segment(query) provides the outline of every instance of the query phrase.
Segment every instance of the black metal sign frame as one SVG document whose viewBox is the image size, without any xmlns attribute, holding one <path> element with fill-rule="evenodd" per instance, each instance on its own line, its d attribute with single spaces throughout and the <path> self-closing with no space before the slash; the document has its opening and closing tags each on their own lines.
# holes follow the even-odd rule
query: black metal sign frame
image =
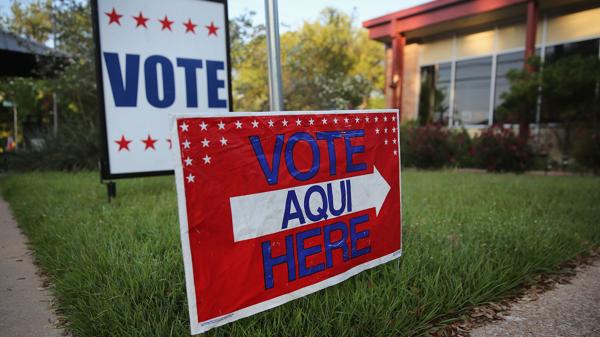
<svg viewBox="0 0 600 337">
<path fill-rule="evenodd" d="M 97 92 L 99 108 L 98 112 L 99 118 L 99 129 L 101 149 L 100 160 L 100 175 L 101 181 L 117 179 L 169 175 L 174 174 L 173 170 L 154 171 L 123 173 L 110 173 L 109 150 L 109 141 L 107 135 L 107 128 L 103 79 L 101 58 L 102 48 L 100 40 L 98 2 L 103 0 L 91 0 L 92 14 L 93 35 L 95 47 L 95 56 L 97 83 Z M 226 55 L 227 62 L 228 86 L 228 110 L 233 112 L 233 106 L 231 82 L 231 68 L 230 45 L 229 24 L 227 0 L 195 0 L 205 2 L 213 2 L 223 4 L 225 23 Z M 108 186 L 109 198 L 116 196 L 116 188 L 113 182 L 109 182 Z"/>
</svg>

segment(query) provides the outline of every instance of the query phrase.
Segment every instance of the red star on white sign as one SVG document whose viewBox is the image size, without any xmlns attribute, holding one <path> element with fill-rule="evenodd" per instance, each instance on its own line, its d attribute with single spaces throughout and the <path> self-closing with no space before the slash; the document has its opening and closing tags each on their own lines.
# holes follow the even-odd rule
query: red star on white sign
<svg viewBox="0 0 600 337">
<path fill-rule="evenodd" d="M 218 31 L 219 27 L 215 26 L 213 21 L 211 21 L 211 23 L 212 24 L 204 26 L 207 28 L 208 32 L 208 36 L 212 35 L 217 36 L 217 29 Z"/>
</svg>

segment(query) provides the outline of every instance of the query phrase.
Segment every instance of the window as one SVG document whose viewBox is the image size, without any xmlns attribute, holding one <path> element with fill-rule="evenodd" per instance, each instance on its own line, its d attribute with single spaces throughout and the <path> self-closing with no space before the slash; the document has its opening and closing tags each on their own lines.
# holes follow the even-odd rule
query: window
<svg viewBox="0 0 600 337">
<path fill-rule="evenodd" d="M 545 66 L 548 66 L 564 58 L 576 55 L 586 57 L 592 57 L 597 58 L 599 54 L 599 40 L 596 39 L 568 43 L 547 47 L 545 50 Z M 541 114 L 540 122 L 545 123 L 560 123 L 564 121 L 561 117 L 561 112 L 559 107 L 554 106 L 542 97 Z M 579 97 L 586 97 L 586 95 L 594 95 L 595 86 L 590 86 L 589 92 L 585 93 L 579 92 Z"/>
<path fill-rule="evenodd" d="M 422 124 L 435 123 L 448 124 L 449 100 L 449 92 L 451 80 L 451 63 L 437 64 L 439 65 L 426 66 L 421 68 L 421 90 L 419 102 L 419 122 Z"/>
<path fill-rule="evenodd" d="M 495 87 L 494 108 L 494 122 L 506 122 L 496 113 L 498 109 L 504 102 L 502 95 L 510 90 L 510 83 L 507 77 L 508 71 L 515 69 L 522 69 L 524 66 L 524 51 L 519 51 L 510 53 L 498 55 L 497 58 Z"/>
<path fill-rule="evenodd" d="M 594 39 L 590 40 L 569 43 L 552 46 L 546 48 L 545 61 L 547 63 L 551 63 L 561 58 L 574 55 L 587 56 L 598 56 L 599 50 L 599 39 Z"/>
<path fill-rule="evenodd" d="M 453 118 L 455 124 L 470 125 L 479 125 L 488 123 L 490 98 L 491 80 L 492 56 L 456 62 L 455 87 L 454 112 Z"/>
<path fill-rule="evenodd" d="M 510 83 L 506 75 L 513 69 L 519 70 L 524 68 L 524 50 L 495 55 L 495 77 L 491 78 L 494 58 L 490 56 L 467 59 L 455 63 L 454 79 L 452 79 L 452 62 L 443 63 L 421 67 L 421 90 L 419 100 L 419 120 L 420 124 L 437 123 L 448 125 L 451 114 L 454 125 L 465 125 L 469 126 L 486 125 L 491 122 L 496 123 L 512 123 L 516 122 L 507 119 L 509 110 L 503 112 L 501 108 L 504 102 L 502 96 L 510 90 Z M 600 39 L 595 39 L 550 46 L 543 49 L 537 47 L 535 53 L 539 58 L 544 53 L 545 67 L 563 58 L 574 55 L 587 56 L 598 58 L 600 50 Z M 538 110 L 541 123 L 561 123 L 558 107 L 552 106 L 542 96 Z M 590 94 L 595 94 L 598 84 L 590 86 Z M 490 97 L 492 85 L 494 92 L 490 108 Z M 489 121 L 491 109 L 493 113 L 493 121 Z M 452 88 L 453 102 L 449 102 Z"/>
</svg>

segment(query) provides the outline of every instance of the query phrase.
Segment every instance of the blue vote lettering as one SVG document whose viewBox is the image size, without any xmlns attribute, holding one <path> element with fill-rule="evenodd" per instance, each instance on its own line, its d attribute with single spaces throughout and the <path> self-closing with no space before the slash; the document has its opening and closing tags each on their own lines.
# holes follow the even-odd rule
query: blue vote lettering
<svg viewBox="0 0 600 337">
<path fill-rule="evenodd" d="M 220 108 L 227 108 L 227 101 L 219 98 L 218 90 L 221 88 L 225 88 L 225 82 L 218 79 L 218 71 L 224 69 L 224 63 L 219 61 L 207 61 L 207 80 L 209 84 L 208 89 L 208 99 L 209 107 Z"/>
<path fill-rule="evenodd" d="M 196 109 L 199 105 L 197 72 L 203 69 L 203 60 L 186 58 L 176 58 L 174 66 L 172 61 L 165 56 L 157 55 L 151 55 L 144 60 L 143 64 L 144 86 L 148 103 L 152 106 L 160 109 L 171 107 L 176 101 L 175 90 L 176 76 L 184 76 L 186 99 L 186 107 Z M 103 55 L 113 99 L 116 107 L 136 107 L 138 103 L 138 93 L 140 77 L 140 54 L 125 54 L 124 72 L 122 69 L 119 54 L 112 52 L 104 52 Z M 206 86 L 207 90 L 205 100 L 209 108 L 226 108 L 228 103 L 227 97 L 220 97 L 219 90 L 225 88 L 225 79 L 220 78 L 225 70 L 225 65 L 224 61 L 206 60 Z"/>
<path fill-rule="evenodd" d="M 175 80 L 173 67 L 170 61 L 165 57 L 157 55 L 152 56 L 147 58 L 144 64 L 145 82 L 146 96 L 149 103 L 153 106 L 159 108 L 165 108 L 172 105 L 175 99 Z M 162 77 L 163 97 L 160 98 L 158 78 L 158 65 L 162 71 Z"/>
<path fill-rule="evenodd" d="M 319 169 L 320 163 L 320 154 L 318 146 L 314 138 L 309 134 L 305 132 L 297 132 L 290 137 L 285 148 L 285 155 L 286 165 L 290 174 L 296 179 L 301 181 L 305 181 L 315 176 Z M 312 156 L 312 163 L 310 168 L 307 172 L 302 172 L 296 168 L 293 154 L 295 145 L 300 141 L 305 141 L 310 145 Z"/>
<path fill-rule="evenodd" d="M 255 154 L 256 158 L 268 184 L 273 185 L 278 184 L 279 168 L 283 150 L 285 149 L 283 155 L 288 172 L 295 179 L 301 181 L 306 181 L 311 179 L 317 174 L 321 167 L 321 156 L 317 141 L 325 141 L 327 145 L 329 172 L 330 176 L 335 176 L 337 173 L 337 163 L 335 147 L 335 139 L 344 139 L 346 162 L 346 172 L 354 172 L 366 170 L 367 166 L 365 162 L 361 162 L 355 163 L 353 157 L 357 154 L 364 152 L 364 145 L 353 145 L 351 141 L 354 138 L 360 138 L 364 137 L 365 133 L 363 129 L 355 130 L 319 132 L 316 133 L 316 138 L 306 132 L 296 132 L 285 141 L 285 135 L 281 134 L 276 136 L 276 142 L 271 157 L 273 161 L 269 164 L 262 145 L 262 142 L 259 136 L 250 136 L 249 139 Z M 310 148 L 310 153 L 306 155 L 311 159 L 309 168 L 304 171 L 299 170 L 294 159 L 294 152 L 295 146 L 300 142 L 304 142 L 308 144 Z"/>
<path fill-rule="evenodd" d="M 191 59 L 177 58 L 177 66 L 183 68 L 185 74 L 187 107 L 198 107 L 197 86 L 197 69 L 202 68 L 202 60 Z"/>
<path fill-rule="evenodd" d="M 107 71 L 115 105 L 121 107 L 132 107 L 137 106 L 137 97 L 139 74 L 139 63 L 140 57 L 139 55 L 127 54 L 125 60 L 125 79 L 123 79 L 118 54 L 105 52 L 104 55 Z"/>
</svg>

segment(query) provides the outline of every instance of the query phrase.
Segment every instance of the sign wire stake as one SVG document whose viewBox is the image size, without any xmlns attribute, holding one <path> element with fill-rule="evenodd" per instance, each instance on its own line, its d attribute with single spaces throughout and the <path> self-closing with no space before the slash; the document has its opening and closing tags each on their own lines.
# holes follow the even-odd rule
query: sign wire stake
<svg viewBox="0 0 600 337">
<path fill-rule="evenodd" d="M 111 181 L 110 181 L 106 183 L 108 200 L 109 204 L 112 198 L 116 198 L 117 194 L 117 187 L 115 182 Z"/>
</svg>

